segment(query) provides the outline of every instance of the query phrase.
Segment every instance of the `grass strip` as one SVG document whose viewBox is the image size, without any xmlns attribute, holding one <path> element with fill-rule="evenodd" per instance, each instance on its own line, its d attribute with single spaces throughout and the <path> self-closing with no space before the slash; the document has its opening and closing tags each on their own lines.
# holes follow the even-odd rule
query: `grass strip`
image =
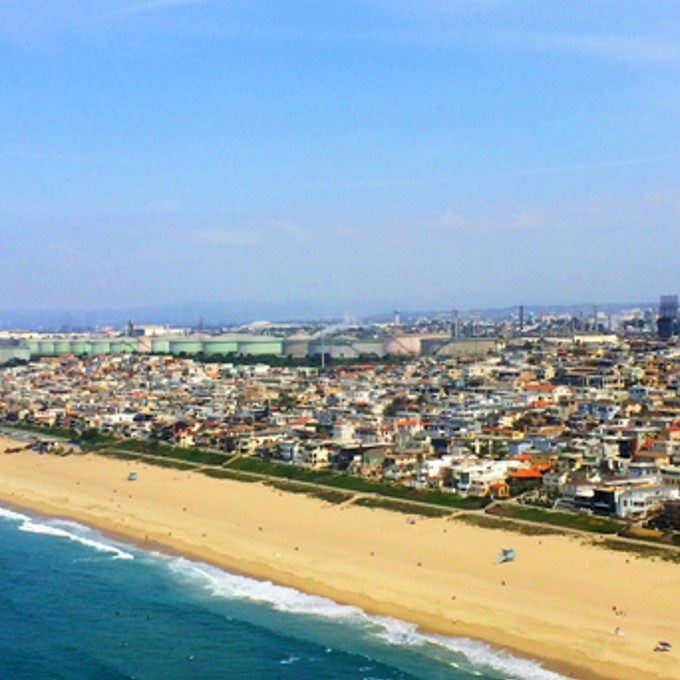
<svg viewBox="0 0 680 680">
<path fill-rule="evenodd" d="M 494 530 L 511 531 L 515 533 L 532 536 L 562 535 L 565 533 L 558 528 L 547 527 L 536 524 L 537 525 L 526 524 L 509 519 L 478 514 L 460 514 L 452 518 L 452 519 L 474 526 Z"/>
<path fill-rule="evenodd" d="M 221 466 L 229 461 L 232 456 L 229 454 L 218 453 L 193 447 L 191 448 L 174 446 L 161 442 L 154 442 L 139 440 L 126 440 L 116 444 L 116 449 L 120 449 L 143 453 L 154 456 L 185 461 L 197 464 Z"/>
<path fill-rule="evenodd" d="M 159 458 L 132 453 L 128 453 L 123 451 L 102 449 L 95 452 L 97 455 L 122 460 L 132 461 L 156 467 L 168 468 L 186 471 L 192 470 L 196 470 L 196 465 L 177 460 Z"/>
<path fill-rule="evenodd" d="M 406 502 L 382 498 L 359 497 L 354 500 L 353 505 L 375 509 L 381 509 L 411 515 L 416 515 L 424 517 L 443 517 L 451 515 L 451 511 L 446 509 L 433 506 L 427 507 Z"/>
<path fill-rule="evenodd" d="M 105 457 L 110 458 L 121 460 L 133 461 L 142 462 L 142 457 L 138 455 L 119 451 L 105 450 L 100 450 L 96 452 L 96 455 L 100 455 Z"/>
<path fill-rule="evenodd" d="M 549 511 L 536 508 L 516 505 L 505 504 L 495 506 L 487 511 L 488 513 L 495 516 L 532 522 L 538 522 L 571 529 L 603 534 L 616 534 L 623 530 L 624 524 L 612 519 L 588 515 Z"/>
<path fill-rule="evenodd" d="M 287 492 L 309 495 L 310 496 L 332 504 L 342 503 L 351 500 L 354 494 L 332 489 L 317 488 L 303 484 L 298 484 L 284 480 L 275 480 L 273 479 L 263 482 L 268 486 Z"/>
<path fill-rule="evenodd" d="M 273 477 L 278 477 L 295 481 L 302 481 L 319 484 L 349 491 L 378 494 L 381 496 L 403 500 L 425 503 L 437 506 L 465 509 L 478 509 L 486 506 L 490 500 L 485 498 L 464 498 L 454 493 L 431 490 L 417 490 L 394 484 L 369 480 L 329 470 L 319 471 L 292 465 L 264 461 L 254 458 L 239 458 L 228 463 L 229 469 L 237 469 Z"/>
<path fill-rule="evenodd" d="M 209 477 L 220 479 L 229 479 L 242 482 L 251 483 L 260 483 L 262 480 L 257 477 L 247 474 L 241 473 L 227 469 L 213 468 L 201 468 L 196 471 Z"/>
<path fill-rule="evenodd" d="M 680 563 L 680 551 L 664 548 L 658 545 L 648 545 L 610 538 L 595 542 L 594 545 L 608 549 L 628 553 L 637 558 L 650 559 L 654 560 L 658 559 L 676 563 Z"/>
</svg>

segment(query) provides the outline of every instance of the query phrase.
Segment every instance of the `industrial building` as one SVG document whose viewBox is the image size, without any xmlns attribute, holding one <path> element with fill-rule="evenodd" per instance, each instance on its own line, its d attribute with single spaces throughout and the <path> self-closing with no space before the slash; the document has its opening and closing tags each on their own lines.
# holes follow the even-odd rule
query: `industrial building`
<svg viewBox="0 0 680 680">
<path fill-rule="evenodd" d="M 72 354 L 80 356 L 135 353 L 146 354 L 168 354 L 176 356 L 227 356 L 231 355 L 254 356 L 270 355 L 283 356 L 283 339 L 264 336 L 234 334 L 215 336 L 192 335 L 178 336 L 134 337 L 93 338 L 90 336 L 33 338 L 26 341 L 25 346 L 30 357 L 46 357 Z"/>
<path fill-rule="evenodd" d="M 16 361 L 28 361 L 30 358 L 30 350 L 16 340 L 4 340 L 0 340 L 0 365 L 4 365 Z"/>
<path fill-rule="evenodd" d="M 185 335 L 100 337 L 86 336 L 37 336 L 22 342 L 16 341 L 14 347 L 23 356 L 37 358 L 67 355 L 88 356 L 96 355 L 153 354 L 192 357 L 268 356 L 301 358 L 325 355 L 334 359 L 378 359 L 388 355 L 397 356 L 482 356 L 498 347 L 498 340 L 491 338 L 454 338 L 446 334 L 422 334 L 397 332 L 377 338 L 357 338 L 350 335 L 311 335 L 301 334 L 285 337 L 237 333 L 216 335 L 195 334 Z"/>
</svg>

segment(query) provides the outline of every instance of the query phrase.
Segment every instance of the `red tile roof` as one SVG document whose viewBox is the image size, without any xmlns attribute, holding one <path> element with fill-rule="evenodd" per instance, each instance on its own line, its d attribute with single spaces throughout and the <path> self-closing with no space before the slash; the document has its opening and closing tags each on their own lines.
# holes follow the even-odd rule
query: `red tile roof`
<svg viewBox="0 0 680 680">
<path fill-rule="evenodd" d="M 511 474 L 510 477 L 514 479 L 542 479 L 542 474 L 538 470 L 532 469 L 521 469 Z"/>
</svg>

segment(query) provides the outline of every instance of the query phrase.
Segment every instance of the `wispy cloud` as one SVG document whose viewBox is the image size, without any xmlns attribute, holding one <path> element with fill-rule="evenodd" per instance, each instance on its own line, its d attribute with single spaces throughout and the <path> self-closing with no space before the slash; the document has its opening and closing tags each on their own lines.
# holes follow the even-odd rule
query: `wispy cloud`
<svg viewBox="0 0 680 680">
<path fill-rule="evenodd" d="M 638 29 L 616 30 L 600 21 L 591 23 L 571 12 L 571 16 L 560 25 L 555 20 L 554 13 L 533 0 L 522 2 L 503 0 L 421 0 L 417 3 L 398 0 L 364 0 L 368 6 L 380 6 L 383 11 L 378 20 L 373 12 L 358 15 L 354 23 L 336 23 L 332 12 L 282 18 L 274 2 L 253 2 L 259 9 L 252 14 L 243 3 L 217 2 L 213 0 L 81 0 L 77 3 L 52 0 L 0 0 L 0 28 L 9 34 L 42 33 L 75 26 L 86 30 L 94 24 L 121 21 L 147 15 L 213 5 L 216 11 L 238 17 L 239 21 L 209 21 L 182 25 L 182 30 L 218 39 L 244 39 L 254 41 L 391 45 L 441 49 L 466 49 L 565 55 L 637 65 L 675 68 L 680 66 L 680 38 L 673 23 Z"/>
<path fill-rule="evenodd" d="M 632 17 L 626 28 L 616 29 L 617 0 L 598 3 L 575 0 L 560 7 L 559 21 L 553 3 L 535 0 L 402 0 L 363 0 L 367 5 L 382 7 L 387 17 L 397 18 L 389 30 L 378 33 L 377 38 L 441 47 L 459 47 L 565 54 L 623 62 L 630 64 L 680 67 L 680 36 L 678 32 L 678 13 L 674 3 L 656 3 L 648 8 L 643 2 L 637 10 L 633 7 L 619 9 Z"/>
</svg>

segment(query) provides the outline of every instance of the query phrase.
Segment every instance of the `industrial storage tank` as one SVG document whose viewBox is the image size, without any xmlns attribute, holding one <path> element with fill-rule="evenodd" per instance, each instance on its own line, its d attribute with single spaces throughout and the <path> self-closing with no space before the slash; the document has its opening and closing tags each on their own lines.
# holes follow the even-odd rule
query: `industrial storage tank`
<svg viewBox="0 0 680 680">
<path fill-rule="evenodd" d="M 443 347 L 452 341 L 452 335 L 445 333 L 443 334 L 432 334 L 422 337 L 421 342 L 421 353 L 425 356 L 429 356 L 437 354 Z"/>
<path fill-rule="evenodd" d="M 422 336 L 418 334 L 397 333 L 385 336 L 382 340 L 384 352 L 388 355 L 399 356 L 419 356 L 421 353 L 421 346 Z"/>
<path fill-rule="evenodd" d="M 111 344 L 109 340 L 103 339 L 96 339 L 91 342 L 91 349 L 93 354 L 100 355 L 105 355 L 110 353 L 111 349 Z"/>
<path fill-rule="evenodd" d="M 218 355 L 225 356 L 239 352 L 238 351 L 238 343 L 234 340 L 227 338 L 221 338 L 217 336 L 203 341 L 203 351 L 206 357 Z"/>
<path fill-rule="evenodd" d="M 283 356 L 283 342 L 281 338 L 261 337 L 256 336 L 246 340 L 238 342 L 238 353 L 244 356 L 257 356 L 268 355 Z"/>
<path fill-rule="evenodd" d="M 334 359 L 358 359 L 359 353 L 353 344 L 354 339 L 352 338 L 337 336 L 328 336 L 323 339 L 317 338 L 311 343 L 309 350 L 311 356 L 320 356 L 322 353 Z"/>
<path fill-rule="evenodd" d="M 195 356 L 203 353 L 203 341 L 196 339 L 188 339 L 175 340 L 171 340 L 169 344 L 169 351 L 172 355 L 179 356 L 184 355 Z"/>
<path fill-rule="evenodd" d="M 18 343 L 11 342 L 6 344 L 0 344 L 0 364 L 4 364 L 13 361 L 30 361 L 31 352 L 28 345 L 21 345 Z"/>
<path fill-rule="evenodd" d="M 314 339 L 314 337 L 308 334 L 296 334 L 283 339 L 282 346 L 282 351 L 284 356 L 294 358 L 304 358 L 310 355 L 310 344 Z"/>
<path fill-rule="evenodd" d="M 446 343 L 437 347 L 435 351 L 427 352 L 430 354 L 436 354 L 436 356 L 449 357 L 468 357 L 483 356 L 495 350 L 499 347 L 499 341 L 494 338 L 460 338 L 456 339 L 451 339 Z"/>
<path fill-rule="evenodd" d="M 170 354 L 170 340 L 166 338 L 160 338 L 154 337 L 151 342 L 151 353 L 156 354 Z"/>
<path fill-rule="evenodd" d="M 71 342 L 65 339 L 61 339 L 56 341 L 55 346 L 55 354 L 62 355 L 70 354 L 72 350 L 71 349 Z"/>
<path fill-rule="evenodd" d="M 360 357 L 369 358 L 373 358 L 375 357 L 380 358 L 384 356 L 385 352 L 382 341 L 375 339 L 359 339 L 357 340 L 353 340 L 352 344 L 358 353 Z"/>
<path fill-rule="evenodd" d="M 31 355 L 35 357 L 52 356 L 56 355 L 55 345 L 54 341 L 50 340 L 36 339 L 32 339 L 27 341 L 26 345 L 28 348 Z"/>
<path fill-rule="evenodd" d="M 33 356 L 40 356 L 40 341 L 36 339 L 30 339 L 26 342 L 26 346 L 27 346 L 32 357 Z"/>
<path fill-rule="evenodd" d="M 116 338 L 111 341 L 110 349 L 112 354 L 129 354 L 137 351 L 137 341 L 132 338 Z"/>
<path fill-rule="evenodd" d="M 71 353 L 79 356 L 91 353 L 91 344 L 84 340 L 72 340 L 71 343 Z"/>
<path fill-rule="evenodd" d="M 39 352 L 41 356 L 55 356 L 57 353 L 56 347 L 56 343 L 51 340 L 45 341 L 39 341 Z"/>
</svg>

